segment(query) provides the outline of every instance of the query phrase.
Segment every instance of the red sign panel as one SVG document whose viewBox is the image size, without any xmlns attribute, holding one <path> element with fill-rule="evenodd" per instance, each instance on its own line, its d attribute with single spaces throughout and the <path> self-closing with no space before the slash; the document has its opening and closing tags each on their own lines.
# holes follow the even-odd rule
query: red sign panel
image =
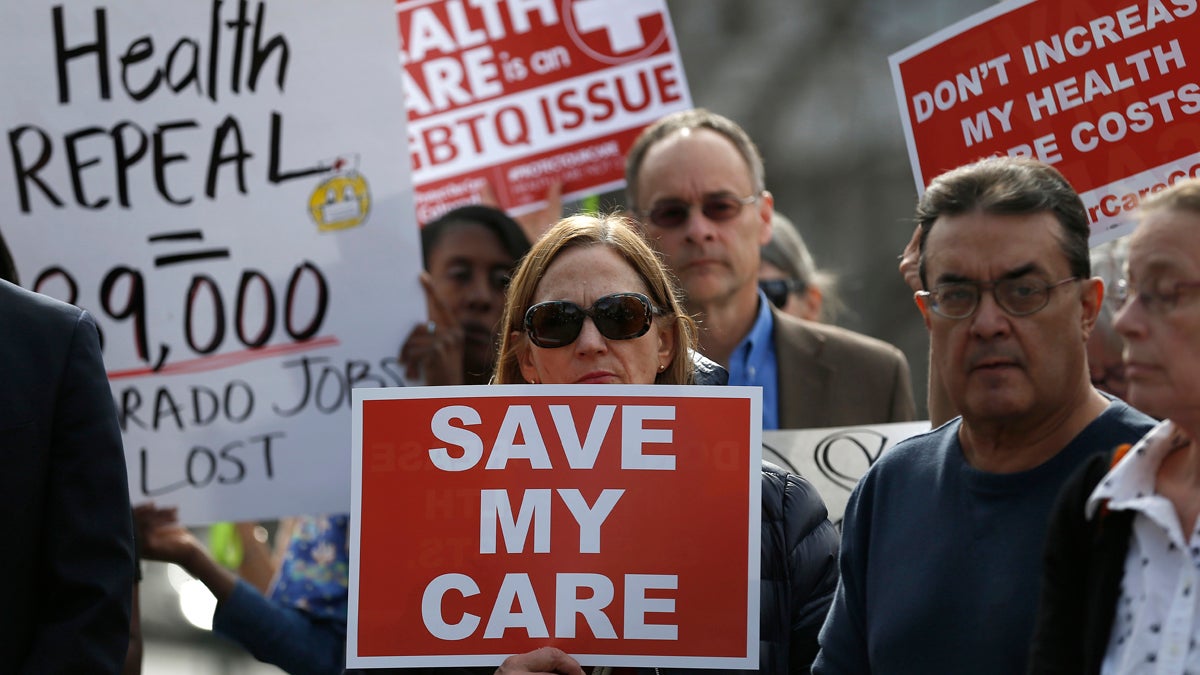
<svg viewBox="0 0 1200 675">
<path fill-rule="evenodd" d="M 1092 226 L 1093 245 L 1130 231 L 1129 214 L 1145 196 L 1187 176 L 1200 177 L 1200 45 L 1200 17 L 1196 0 L 1024 0 L 999 4 L 892 56 L 891 63 L 918 191 L 940 173 L 984 156 L 999 154 L 1031 156 L 1059 168 L 1083 198 Z"/>
<path fill-rule="evenodd" d="M 552 644 L 590 665 L 757 667 L 760 499 L 760 392 L 754 388 L 548 386 L 355 389 L 355 449 L 349 666 L 404 667 L 498 664 L 505 656 Z"/>
<path fill-rule="evenodd" d="M 622 187 L 624 156 L 640 129 L 666 114 L 692 106 L 664 0 L 572 0 L 529 2 L 501 0 L 479 3 L 462 0 L 401 0 L 397 5 L 408 112 L 410 151 L 416 186 L 418 220 L 425 223 L 452 207 L 474 200 L 489 183 L 501 207 L 516 213 L 536 209 L 552 181 L 562 181 L 565 199 Z"/>
</svg>

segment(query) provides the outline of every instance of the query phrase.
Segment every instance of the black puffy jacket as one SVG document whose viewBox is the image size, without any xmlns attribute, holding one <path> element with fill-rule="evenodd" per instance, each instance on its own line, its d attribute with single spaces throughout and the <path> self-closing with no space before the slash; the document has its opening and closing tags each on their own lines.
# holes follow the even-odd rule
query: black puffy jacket
<svg viewBox="0 0 1200 675">
<path fill-rule="evenodd" d="M 807 673 L 818 651 L 817 636 L 830 607 L 837 582 L 837 558 L 840 536 L 827 518 L 826 508 L 814 486 L 802 478 L 764 461 L 762 494 L 762 612 L 761 673 Z M 766 608 L 772 608 L 777 612 L 772 619 Z"/>
</svg>

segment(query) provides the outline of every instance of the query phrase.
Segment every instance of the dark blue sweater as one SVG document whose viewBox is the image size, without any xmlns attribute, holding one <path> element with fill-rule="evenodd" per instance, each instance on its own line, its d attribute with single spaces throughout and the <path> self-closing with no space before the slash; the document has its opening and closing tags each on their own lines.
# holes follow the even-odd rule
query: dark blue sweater
<svg viewBox="0 0 1200 675">
<path fill-rule="evenodd" d="M 993 474 L 976 470 L 966 462 L 958 438 L 960 419 L 903 442 L 886 452 L 853 491 L 846 509 L 840 558 L 841 582 L 820 639 L 821 649 L 813 673 L 960 673 L 1008 675 L 1024 672 L 1037 606 L 1043 544 L 1048 517 L 1059 490 L 1073 471 L 1094 453 L 1142 437 L 1155 421 L 1116 400 L 1053 458 L 1032 470 L 1010 474 Z"/>
</svg>

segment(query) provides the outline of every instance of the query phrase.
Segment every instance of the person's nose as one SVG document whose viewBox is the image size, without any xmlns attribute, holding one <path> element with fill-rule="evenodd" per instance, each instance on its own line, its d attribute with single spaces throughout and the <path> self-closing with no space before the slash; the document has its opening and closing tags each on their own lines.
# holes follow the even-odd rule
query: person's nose
<svg viewBox="0 0 1200 675">
<path fill-rule="evenodd" d="M 981 291 L 980 299 L 974 313 L 970 318 L 972 333 L 978 337 L 988 339 L 1006 335 L 1011 332 L 1011 317 L 996 301 L 992 290 Z"/>
<path fill-rule="evenodd" d="M 465 291 L 465 296 L 467 307 L 477 311 L 488 311 L 495 303 L 497 294 L 493 291 L 486 274 L 474 274 Z"/>
<path fill-rule="evenodd" d="M 599 331 L 595 325 L 594 321 L 589 317 L 584 320 L 579 336 L 578 336 L 574 344 L 577 354 L 584 355 L 602 353 L 606 351 L 608 347 L 607 340 Z"/>
<path fill-rule="evenodd" d="M 1143 302 L 1135 295 L 1119 308 L 1114 316 L 1113 325 L 1114 330 L 1127 342 L 1144 336 L 1146 331 L 1146 310 Z"/>
<path fill-rule="evenodd" d="M 684 225 L 686 236 L 693 241 L 708 241 L 715 238 L 718 224 L 703 214 L 702 204 L 694 204 L 689 206 L 687 219 Z"/>
</svg>

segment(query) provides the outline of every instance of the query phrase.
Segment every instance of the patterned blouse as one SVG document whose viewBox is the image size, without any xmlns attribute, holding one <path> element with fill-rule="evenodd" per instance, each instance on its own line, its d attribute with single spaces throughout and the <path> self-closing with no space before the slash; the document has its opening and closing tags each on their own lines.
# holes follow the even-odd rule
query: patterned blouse
<svg viewBox="0 0 1200 675">
<path fill-rule="evenodd" d="M 278 574 L 269 593 L 270 599 L 281 604 L 298 608 L 318 617 L 343 622 L 347 617 L 349 552 L 348 545 L 348 515 L 303 516 L 298 519 Z"/>
<path fill-rule="evenodd" d="M 1135 511 L 1129 549 L 1125 562 L 1120 597 L 1101 673 L 1200 675 L 1200 651 L 1197 647 L 1200 625 L 1200 529 L 1184 532 L 1171 500 L 1155 492 L 1156 473 L 1164 458 L 1186 442 L 1169 421 L 1163 421 L 1125 455 L 1100 483 L 1089 498 L 1087 508 L 1089 516 L 1107 500 L 1107 509 Z"/>
</svg>

